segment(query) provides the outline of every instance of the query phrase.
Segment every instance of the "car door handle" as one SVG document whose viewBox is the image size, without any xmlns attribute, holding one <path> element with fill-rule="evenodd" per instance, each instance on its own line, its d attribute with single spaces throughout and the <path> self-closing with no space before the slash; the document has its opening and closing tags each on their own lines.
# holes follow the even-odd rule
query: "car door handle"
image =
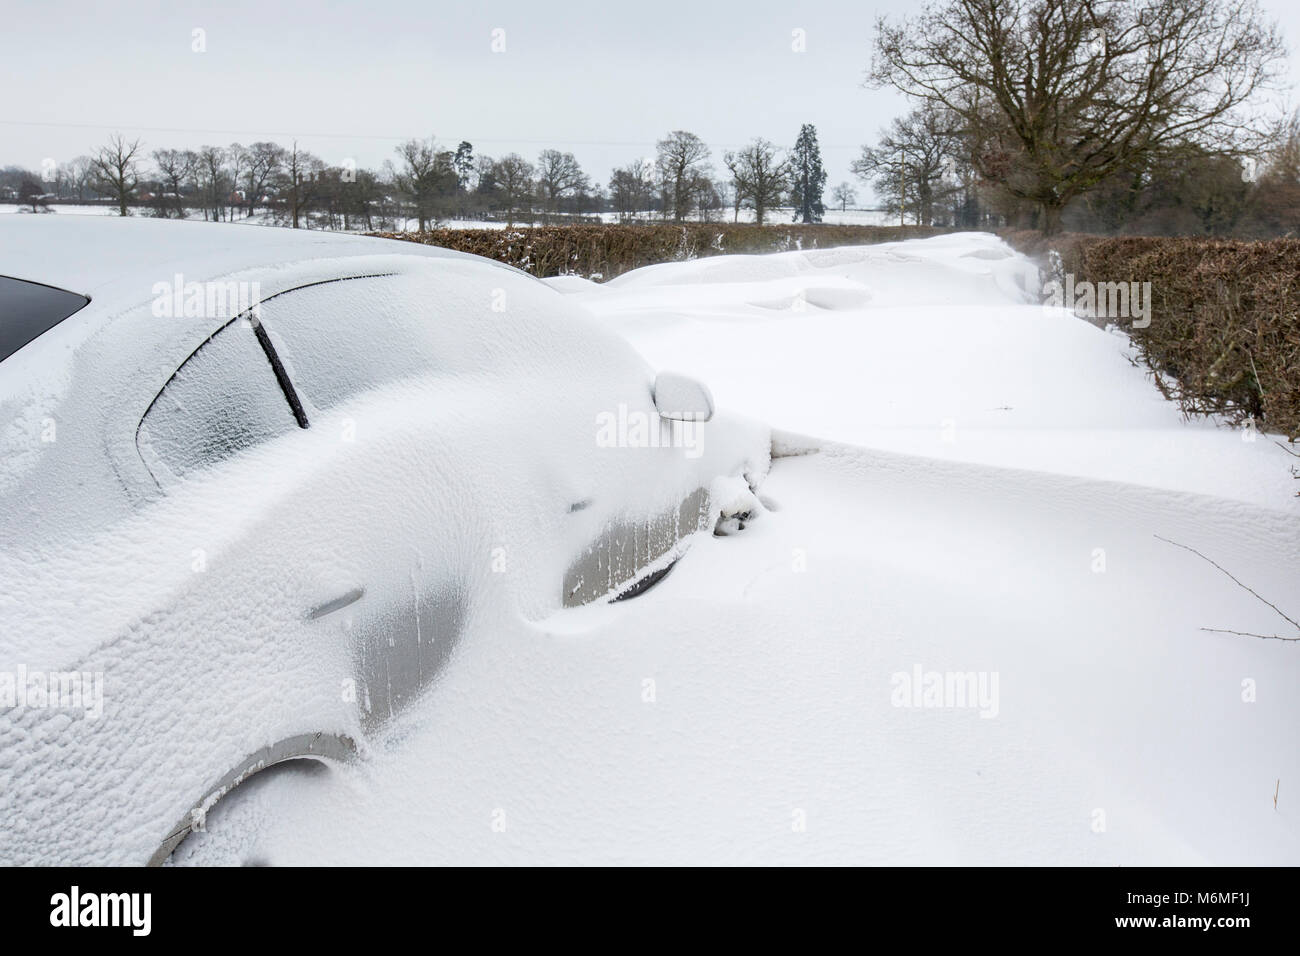
<svg viewBox="0 0 1300 956">
<path fill-rule="evenodd" d="M 307 620 L 317 620 L 325 616 L 352 605 L 364 596 L 366 590 L 362 587 L 358 587 L 321 604 L 308 611 Z"/>
</svg>

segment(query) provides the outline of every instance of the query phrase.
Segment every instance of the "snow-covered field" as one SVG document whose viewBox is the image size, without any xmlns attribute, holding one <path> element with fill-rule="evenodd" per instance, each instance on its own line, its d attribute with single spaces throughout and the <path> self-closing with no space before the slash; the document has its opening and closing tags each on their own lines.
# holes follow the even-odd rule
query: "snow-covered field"
<svg viewBox="0 0 1300 956">
<path fill-rule="evenodd" d="M 44 215 L 117 215 L 117 210 L 111 206 L 87 203 L 85 204 L 61 204 L 48 207 L 37 214 Z M 0 214 L 32 214 L 31 206 L 9 202 L 0 202 Z"/>
<path fill-rule="evenodd" d="M 1300 645 L 1207 632 L 1210 627 L 1288 636 L 1286 621 L 1203 559 L 1162 539 L 1196 548 L 1294 617 L 1300 612 L 1300 505 L 1287 454 L 1269 438 L 1182 420 L 1133 363 L 1125 338 L 1036 304 L 1034 269 L 991 236 L 967 234 L 915 242 L 761 257 L 722 257 L 639 269 L 601 287 L 572 277 L 550 283 L 627 336 L 653 364 L 702 376 L 722 408 L 756 416 L 787 432 L 780 457 L 761 490 L 765 510 L 740 534 L 701 541 L 661 585 L 634 601 L 565 611 L 536 624 L 500 613 L 467 632 L 440 680 L 359 763 L 338 769 L 284 767 L 258 776 L 217 808 L 177 854 L 177 863 L 833 863 L 1300 864 Z"/>
<path fill-rule="evenodd" d="M 882 211 L 850 209 L 841 211 L 827 208 L 823 220 L 826 224 L 847 225 L 897 225 L 897 220 Z M 76 215 L 117 215 L 117 208 L 99 204 L 59 204 L 49 207 L 49 214 Z M 472 219 L 449 219 L 438 223 L 440 227 L 454 229 L 506 229 L 506 222 Z M 263 225 L 275 225 L 274 217 L 269 212 L 259 211 L 252 216 L 235 218 L 234 222 Z M 779 208 L 771 212 L 767 222 L 773 225 L 790 225 L 793 218 L 791 209 Z M 31 214 L 30 207 L 9 202 L 0 204 L 0 214 L 10 213 Z M 396 231 L 416 231 L 420 225 L 416 219 L 408 219 L 397 226 Z M 738 222 L 752 223 L 755 217 L 752 209 L 741 209 Z M 621 219 L 616 212 L 601 213 L 601 219 L 608 223 L 617 223 Z M 186 218 L 200 220 L 204 218 L 202 210 L 189 209 Z M 131 215 L 148 215 L 148 210 L 132 208 Z M 729 211 L 720 221 L 728 224 L 734 220 Z M 653 219 L 656 214 L 646 213 L 646 219 Z M 350 231 L 368 231 L 360 227 Z"/>
<path fill-rule="evenodd" d="M 38 215 L 67 215 L 118 216 L 117 208 L 109 205 L 95 204 L 69 204 L 52 205 Z M 248 217 L 238 212 L 232 221 L 236 224 L 271 226 L 282 225 L 271 211 L 261 208 Z M 477 220 L 452 219 L 443 221 L 440 225 L 447 228 L 460 229 L 505 229 L 506 223 Z M 0 203 L 0 214 L 32 214 L 30 206 L 8 203 Z M 130 207 L 129 216 L 143 218 L 155 218 L 148 208 Z M 408 219 L 398 224 L 396 231 L 417 231 L 419 223 L 414 219 Z M 186 210 L 186 219 L 193 221 L 205 221 L 203 209 L 191 208 Z M 360 233 L 371 231 L 361 224 L 348 230 L 336 229 L 329 231 Z M 381 229 L 380 223 L 376 222 L 373 229 Z"/>
</svg>

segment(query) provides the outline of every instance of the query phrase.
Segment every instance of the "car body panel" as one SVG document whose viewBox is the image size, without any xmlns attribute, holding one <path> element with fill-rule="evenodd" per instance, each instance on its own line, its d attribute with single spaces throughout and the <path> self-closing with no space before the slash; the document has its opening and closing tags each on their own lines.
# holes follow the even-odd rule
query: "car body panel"
<svg viewBox="0 0 1300 956">
<path fill-rule="evenodd" d="M 706 426 L 703 448 L 598 442 L 598 420 L 616 409 L 656 423 L 651 369 L 623 339 L 602 329 L 543 283 L 477 257 L 427 254 L 416 245 L 352 239 L 343 244 L 290 237 L 274 257 L 259 228 L 209 225 L 218 247 L 206 267 L 199 240 L 173 243 L 177 224 L 129 223 L 111 260 L 124 271 L 84 270 L 90 305 L 0 363 L 0 515 L 7 533 L 0 551 L 0 673 L 25 668 L 104 675 L 103 717 L 34 707 L 0 710 L 0 861 L 142 863 L 177 833 L 174 824 L 271 749 L 283 760 L 298 755 L 284 742 L 321 736 L 363 742 L 438 680 L 485 602 L 505 602 L 524 618 L 541 619 L 567 604 L 612 597 L 710 522 L 709 484 L 720 475 L 762 475 L 771 449 L 766 428 L 720 415 Z M 167 283 L 183 258 L 186 281 L 257 282 L 264 303 L 260 320 L 301 394 L 309 423 L 178 480 L 153 475 L 137 442 L 143 417 L 181 366 L 219 329 L 251 337 L 234 307 L 213 315 L 159 316 L 153 286 Z M 381 385 L 333 404 L 309 387 L 308 358 L 277 318 L 295 301 L 319 311 L 411 316 L 439 366 L 424 375 L 396 374 Z M 120 233 L 86 219 L 87 233 L 69 244 L 85 256 Z M 11 273 L 14 229 L 0 223 L 0 272 Z M 49 257 L 76 228 L 41 229 Z M 50 421 L 57 439 L 42 440 Z M 237 247 L 247 233 L 253 252 Z"/>
</svg>

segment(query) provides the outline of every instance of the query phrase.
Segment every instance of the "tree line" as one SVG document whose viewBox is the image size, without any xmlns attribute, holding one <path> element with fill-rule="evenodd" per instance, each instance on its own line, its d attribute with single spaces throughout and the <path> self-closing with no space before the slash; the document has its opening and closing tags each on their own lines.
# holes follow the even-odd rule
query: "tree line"
<svg viewBox="0 0 1300 956">
<path fill-rule="evenodd" d="M 899 221 L 934 226 L 1236 236 L 1293 235 L 1300 227 L 1300 119 L 1270 104 L 1287 58 L 1278 30 L 1253 0 L 932 0 L 901 20 L 878 19 L 867 86 L 893 88 L 909 98 L 911 107 L 864 147 L 850 169 Z M 788 150 L 761 138 L 719 158 L 698 135 L 678 129 L 657 142 L 654 155 L 613 170 L 605 184 L 593 180 L 570 152 L 546 148 L 533 161 L 516 154 L 479 156 L 468 141 L 446 149 L 432 139 L 406 141 L 378 170 L 328 164 L 291 143 L 144 152 L 142 144 L 117 135 L 95 153 L 38 175 L 11 167 L 0 172 L 0 195 L 38 206 L 51 181 L 58 196 L 110 198 L 124 215 L 131 206 L 147 206 L 162 217 L 201 208 L 206 219 L 229 219 L 263 210 L 287 226 L 387 228 L 411 218 L 421 227 L 450 218 L 568 222 L 611 211 L 621 220 L 716 221 L 750 208 L 761 224 L 778 208 L 794 207 L 796 221 L 819 222 L 825 212 L 825 176 L 814 126 L 804 125 Z M 845 181 L 830 191 L 830 202 L 842 209 L 857 201 L 856 189 Z"/>
<path fill-rule="evenodd" d="M 795 207 L 795 222 L 820 223 L 824 214 L 825 173 L 814 127 L 806 123 L 787 152 L 762 139 L 722 156 L 722 173 L 714 165 L 710 147 L 693 132 L 674 130 L 657 142 L 654 155 L 613 170 L 606 185 L 593 181 L 571 152 L 544 148 L 532 162 L 516 152 L 497 157 L 478 155 L 467 140 L 449 149 L 432 137 L 402 142 L 379 168 L 363 168 L 350 161 L 332 165 L 294 143 L 260 142 L 194 149 L 146 148 L 142 141 L 116 134 L 92 154 L 37 172 L 12 166 L 0 171 L 0 196 L 39 208 L 51 199 L 111 202 L 123 216 L 141 207 L 159 218 L 186 218 L 199 210 L 207 221 L 231 221 L 263 214 L 288 227 L 386 229 L 412 219 L 421 231 L 446 219 L 563 222 L 613 211 L 622 221 L 716 221 L 749 208 L 761 224 L 777 206 Z"/>
</svg>

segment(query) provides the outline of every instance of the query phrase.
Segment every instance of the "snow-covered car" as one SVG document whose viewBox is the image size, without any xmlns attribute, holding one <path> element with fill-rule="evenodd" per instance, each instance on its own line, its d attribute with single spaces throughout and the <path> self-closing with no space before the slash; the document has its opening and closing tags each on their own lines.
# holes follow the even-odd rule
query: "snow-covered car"
<svg viewBox="0 0 1300 956">
<path fill-rule="evenodd" d="M 635 594 L 662 577 L 696 535 L 743 511 L 770 464 L 769 434 L 755 423 L 714 414 L 708 391 L 688 378 L 653 371 L 633 348 L 544 283 L 499 263 L 410 243 L 245 226 L 71 217 L 6 217 L 0 224 L 0 781 L 0 862 L 162 863 L 220 797 L 265 766 L 292 759 L 349 760 L 455 659 L 458 636 L 485 606 L 541 621 L 579 605 Z"/>
</svg>

